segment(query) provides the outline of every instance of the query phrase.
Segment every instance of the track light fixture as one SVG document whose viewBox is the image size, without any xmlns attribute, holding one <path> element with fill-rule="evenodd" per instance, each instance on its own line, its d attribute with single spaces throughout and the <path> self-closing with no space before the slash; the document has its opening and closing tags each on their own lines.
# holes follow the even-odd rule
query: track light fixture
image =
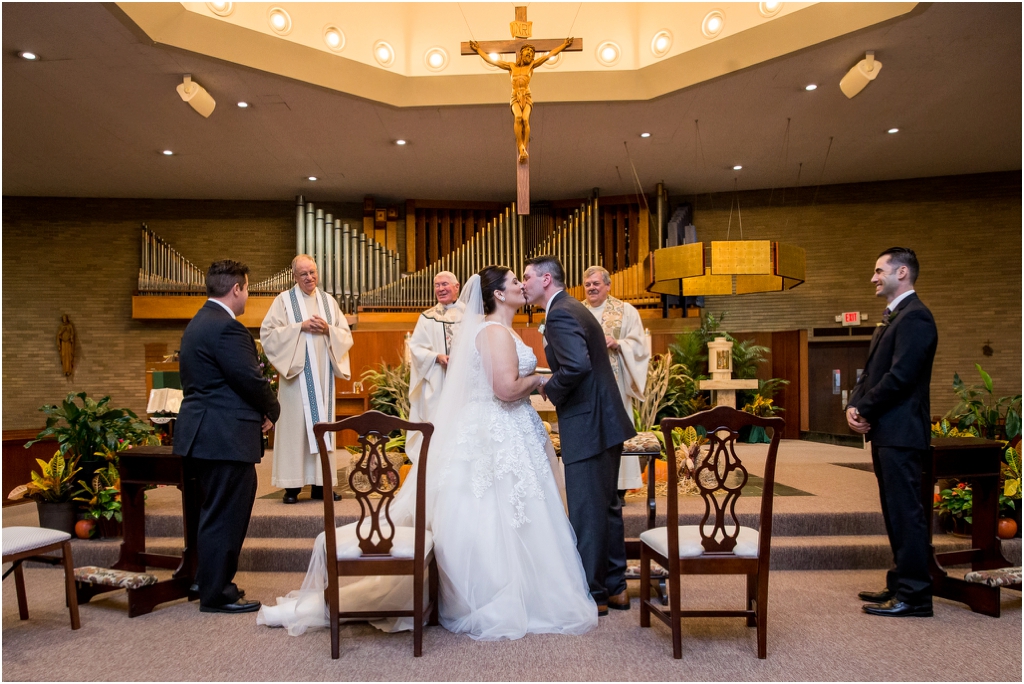
<svg viewBox="0 0 1024 684">
<path fill-rule="evenodd" d="M 873 51 L 867 51 L 864 59 L 858 62 L 843 78 L 840 83 L 840 88 L 847 98 L 852 98 L 862 91 L 868 83 L 874 80 L 882 67 L 882 63 L 875 60 Z"/>
<path fill-rule="evenodd" d="M 183 79 L 183 83 L 178 85 L 176 89 L 182 100 L 188 103 L 194 110 L 205 118 L 208 118 L 214 110 L 216 105 L 215 101 L 206 89 L 191 80 L 191 74 L 186 74 Z"/>
</svg>

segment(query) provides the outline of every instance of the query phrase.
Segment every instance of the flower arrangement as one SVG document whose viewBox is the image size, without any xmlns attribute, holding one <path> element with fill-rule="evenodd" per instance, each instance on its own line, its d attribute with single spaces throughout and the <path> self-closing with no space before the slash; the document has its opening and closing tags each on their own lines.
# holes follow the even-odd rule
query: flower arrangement
<svg viewBox="0 0 1024 684">
<path fill-rule="evenodd" d="M 749 402 L 743 406 L 742 410 L 759 417 L 770 417 L 775 415 L 783 409 L 774 405 L 772 398 L 767 398 L 761 394 L 757 394 L 752 402 Z"/>
<path fill-rule="evenodd" d="M 966 482 L 961 482 L 951 488 L 944 489 L 934 495 L 934 507 L 942 517 L 950 517 L 956 520 L 962 520 L 968 524 L 972 522 L 973 503 L 971 487 Z"/>
<path fill-rule="evenodd" d="M 278 393 L 279 385 L 279 373 L 270 362 L 261 341 L 256 340 L 256 345 L 259 361 L 259 365 L 263 378 L 268 381 L 275 395 Z"/>
</svg>

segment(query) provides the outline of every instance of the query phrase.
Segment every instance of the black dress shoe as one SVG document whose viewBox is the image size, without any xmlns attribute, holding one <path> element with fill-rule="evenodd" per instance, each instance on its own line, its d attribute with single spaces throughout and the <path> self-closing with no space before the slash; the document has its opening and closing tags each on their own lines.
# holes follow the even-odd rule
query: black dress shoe
<svg viewBox="0 0 1024 684">
<path fill-rule="evenodd" d="M 286 488 L 283 495 L 282 502 L 285 504 L 296 504 L 298 501 L 298 495 L 302 488 Z"/>
<path fill-rule="evenodd" d="M 323 500 L 323 486 L 311 486 L 311 500 Z M 332 491 L 333 501 L 339 501 L 343 498 L 336 493 Z"/>
<path fill-rule="evenodd" d="M 239 598 L 238 600 L 232 603 L 224 604 L 217 606 L 200 606 L 200 612 L 215 613 L 246 613 L 258 611 L 261 606 L 260 601 L 249 601 L 243 598 Z"/>
<path fill-rule="evenodd" d="M 863 601 L 871 603 L 884 603 L 894 598 L 896 594 L 887 588 L 880 591 L 862 591 L 858 593 L 858 598 Z"/>
<path fill-rule="evenodd" d="M 189 587 L 190 600 L 194 600 L 194 598 L 198 598 L 199 592 L 200 591 L 198 583 L 194 583 Z M 244 598 L 245 594 L 245 591 L 239 588 L 238 593 L 238 598 Z"/>
<path fill-rule="evenodd" d="M 873 615 L 896 617 L 933 617 L 933 610 L 931 604 L 914 605 L 899 601 L 894 598 L 882 604 L 869 604 L 862 606 L 862 610 L 867 613 Z"/>
</svg>

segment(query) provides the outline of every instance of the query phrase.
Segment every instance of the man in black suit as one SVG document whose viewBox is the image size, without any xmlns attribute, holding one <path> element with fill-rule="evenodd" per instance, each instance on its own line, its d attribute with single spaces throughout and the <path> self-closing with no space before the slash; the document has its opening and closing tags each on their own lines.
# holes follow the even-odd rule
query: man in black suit
<svg viewBox="0 0 1024 684">
<path fill-rule="evenodd" d="M 227 259 L 213 263 L 206 274 L 208 300 L 186 327 L 180 348 L 180 372 L 184 396 L 177 419 L 174 437 L 174 453 L 190 459 L 200 487 L 201 504 L 197 541 L 198 565 L 196 581 L 199 587 L 201 612 L 254 612 L 260 608 L 259 601 L 248 601 L 233 581 L 257 489 L 256 465 L 263 455 L 262 433 L 268 431 L 280 414 L 280 406 L 268 382 L 261 375 L 254 339 L 236 317 L 244 312 L 248 294 L 248 266 Z"/>
<path fill-rule="evenodd" d="M 637 434 L 624 408 L 609 359 L 604 332 L 590 311 L 564 291 L 564 270 L 555 256 L 540 256 L 527 261 L 523 282 L 530 303 L 545 307 L 546 313 L 543 331 L 547 361 L 554 374 L 538 390 L 553 402 L 557 410 L 562 459 L 565 469 L 568 516 L 577 536 L 577 545 L 590 589 L 601 616 L 609 609 L 629 610 L 630 604 L 625 582 L 626 556 L 621 505 L 617 492 L 618 469 L 624 441 Z"/>
<path fill-rule="evenodd" d="M 898 617 L 909 616 L 928 617 L 932 615 L 932 583 L 928 567 L 930 543 L 926 511 L 921 498 L 922 462 L 929 457 L 930 433 L 930 377 L 938 339 L 936 326 L 931 313 L 915 294 L 914 286 L 920 268 L 913 250 L 894 246 L 879 255 L 871 281 L 876 287 L 876 295 L 885 298 L 888 305 L 871 341 L 865 369 L 853 392 L 847 408 L 846 417 L 851 430 L 866 435 L 871 447 L 874 470 L 878 480 L 883 517 L 893 554 L 895 567 L 888 572 L 886 589 L 877 592 L 863 591 L 858 596 L 867 603 L 862 609 L 869 614 Z"/>
</svg>

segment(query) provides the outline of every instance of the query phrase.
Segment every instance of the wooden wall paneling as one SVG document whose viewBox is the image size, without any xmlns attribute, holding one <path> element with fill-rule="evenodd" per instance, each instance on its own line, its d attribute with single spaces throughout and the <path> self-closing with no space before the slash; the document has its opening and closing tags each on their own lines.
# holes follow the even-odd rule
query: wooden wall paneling
<svg viewBox="0 0 1024 684">
<path fill-rule="evenodd" d="M 415 270 L 419 270 L 425 268 L 427 264 L 426 229 L 426 219 L 424 210 L 418 209 L 415 214 L 416 236 Z"/>
<path fill-rule="evenodd" d="M 610 208 L 602 208 L 603 218 L 604 218 L 603 225 L 603 265 L 609 272 L 614 271 L 615 254 L 614 247 L 614 237 L 613 214 Z"/>
<path fill-rule="evenodd" d="M 407 200 L 406 205 L 406 220 L 405 224 L 406 240 L 406 247 L 401 264 L 403 271 L 408 272 L 414 271 L 418 268 L 417 261 L 418 233 L 415 206 L 415 200 Z"/>
<path fill-rule="evenodd" d="M 17 486 L 31 481 L 31 472 L 38 469 L 36 458 L 48 462 L 57 450 L 56 440 L 52 439 L 37 443 L 26 449 L 24 444 L 34 439 L 43 428 L 41 425 L 38 429 L 18 430 L 2 430 L 2 458 L 3 506 L 31 503 L 31 499 L 21 499 L 13 501 L 7 498 L 8 493 Z"/>
<path fill-rule="evenodd" d="M 626 213 L 623 208 L 623 204 L 616 207 L 616 224 L 614 233 L 616 248 L 616 257 L 614 267 L 608 270 L 618 270 L 624 268 L 626 264 L 626 234 L 625 219 Z"/>
<path fill-rule="evenodd" d="M 439 256 L 442 257 L 446 256 L 452 251 L 450 212 L 446 209 L 440 211 L 440 229 L 441 237 L 439 251 Z"/>
<path fill-rule="evenodd" d="M 539 367 L 548 367 L 548 363 L 546 359 L 546 355 L 544 350 L 543 337 L 536 327 L 517 327 L 513 329 L 527 345 L 531 347 L 537 357 L 537 362 Z"/>
<path fill-rule="evenodd" d="M 775 398 L 775 404 L 786 410 L 781 415 L 786 421 L 783 439 L 800 439 L 800 417 L 802 412 L 800 358 L 800 330 L 791 331 L 779 331 L 771 333 L 771 376 L 789 380 L 789 384 L 781 388 Z"/>
<path fill-rule="evenodd" d="M 456 210 L 454 213 L 454 223 L 455 243 L 455 247 L 460 247 L 465 243 L 466 239 L 464 229 L 464 218 L 463 220 L 464 210 Z"/>
<path fill-rule="evenodd" d="M 353 346 L 349 353 L 351 376 L 350 381 L 336 379 L 336 393 L 352 393 L 352 381 L 358 381 L 367 369 L 376 369 L 383 361 L 393 366 L 401 363 L 404 353 L 404 335 L 412 331 L 413 325 L 407 329 L 401 330 L 353 331 Z"/>
<path fill-rule="evenodd" d="M 799 401 L 800 411 L 799 426 L 801 431 L 809 431 L 809 417 L 810 413 L 809 400 L 809 362 L 808 333 L 807 329 L 799 329 Z"/>
<path fill-rule="evenodd" d="M 639 212 L 638 224 L 634 234 L 634 240 L 636 244 L 636 256 L 633 262 L 634 264 L 642 261 L 650 251 L 650 211 L 644 207 L 640 207 Z"/>
<path fill-rule="evenodd" d="M 428 264 L 434 264 L 439 258 L 439 242 L 438 209 L 430 209 L 428 212 L 427 222 L 428 230 L 428 247 L 429 255 Z"/>
<path fill-rule="evenodd" d="M 625 262 L 619 268 L 625 268 L 637 262 L 638 258 L 639 213 L 637 205 L 631 203 L 629 206 L 628 229 L 626 233 L 627 239 L 627 257 Z"/>
</svg>

